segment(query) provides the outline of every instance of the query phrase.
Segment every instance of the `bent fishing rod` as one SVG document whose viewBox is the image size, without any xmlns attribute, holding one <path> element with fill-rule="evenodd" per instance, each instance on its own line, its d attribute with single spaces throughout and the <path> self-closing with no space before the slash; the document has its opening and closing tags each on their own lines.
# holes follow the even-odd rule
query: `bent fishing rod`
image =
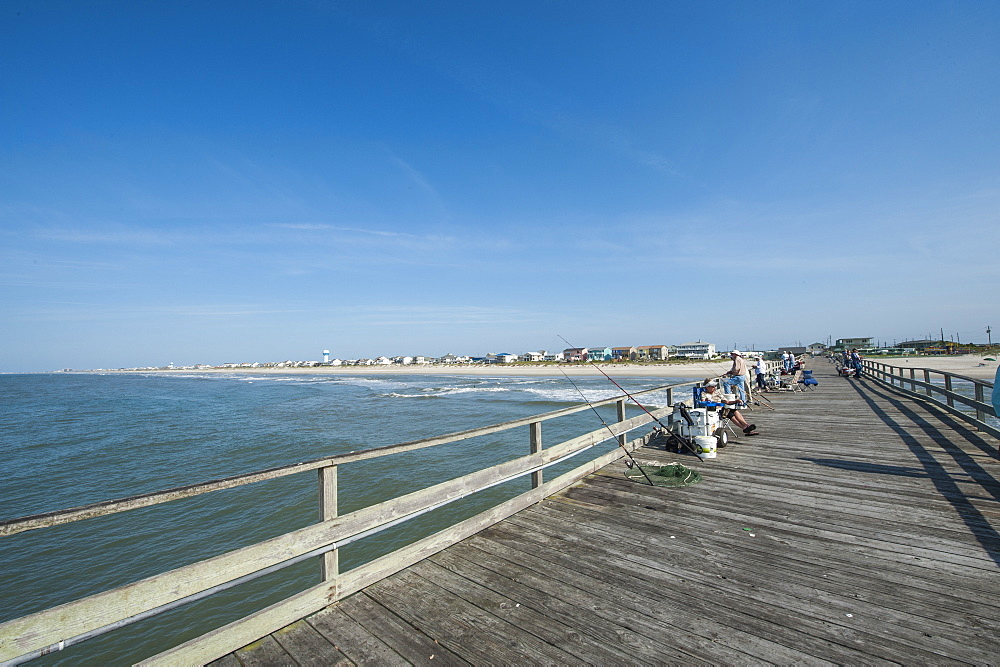
<svg viewBox="0 0 1000 667">
<path fill-rule="evenodd" d="M 627 391 L 617 382 L 606 373 L 588 357 L 587 361 L 594 367 L 637 406 L 641 409 L 667 433 L 677 437 L 673 432 Z M 698 455 L 698 450 L 684 439 L 678 437 L 678 440 L 684 444 L 692 453 Z M 563 337 L 557 334 L 559 338 L 565 342 L 569 348 L 576 348 Z M 690 417 L 684 416 L 690 423 Z"/>
<path fill-rule="evenodd" d="M 633 466 L 639 469 L 639 470 L 651 486 L 656 486 L 645 471 L 636 461 L 625 445 L 621 441 L 597 410 L 593 404 L 588 400 L 586 396 L 561 367 L 560 370 L 564 376 L 569 381 L 598 418 L 606 429 L 610 432 L 619 446 L 621 447 Z"/>
</svg>

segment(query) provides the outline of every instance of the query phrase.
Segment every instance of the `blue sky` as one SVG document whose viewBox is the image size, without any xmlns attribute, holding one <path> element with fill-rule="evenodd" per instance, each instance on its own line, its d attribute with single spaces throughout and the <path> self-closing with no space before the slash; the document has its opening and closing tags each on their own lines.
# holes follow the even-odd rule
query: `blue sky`
<svg viewBox="0 0 1000 667">
<path fill-rule="evenodd" d="M 0 7 L 0 372 L 318 358 L 324 348 L 341 357 L 562 349 L 561 334 L 576 345 L 672 344 L 699 339 L 759 348 L 853 336 L 901 340 L 939 331 L 984 343 L 987 325 L 998 327 L 1000 211 L 1000 2 L 298 2 L 264 3 L 56 2 L 8 0 Z"/>
</svg>

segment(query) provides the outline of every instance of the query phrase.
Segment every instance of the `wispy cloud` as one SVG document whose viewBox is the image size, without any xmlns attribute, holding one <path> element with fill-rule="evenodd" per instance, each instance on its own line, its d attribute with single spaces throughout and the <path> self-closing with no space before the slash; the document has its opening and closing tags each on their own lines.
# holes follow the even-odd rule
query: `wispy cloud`
<svg viewBox="0 0 1000 667">
<path fill-rule="evenodd" d="M 491 325 L 499 322 L 510 323 L 514 322 L 521 323 L 542 320 L 542 315 L 517 309 L 483 307 L 479 306 L 438 306 L 434 305 L 416 306 L 405 306 L 387 305 L 348 309 L 339 320 L 347 323 L 384 326 L 390 325 Z"/>
<path fill-rule="evenodd" d="M 414 239 L 425 238 L 432 239 L 435 237 L 421 237 L 415 234 L 394 231 L 334 225 L 330 224 L 310 223 L 274 223 L 269 226 L 279 228 L 303 231 L 330 231 L 360 234 L 391 238 L 403 238 Z"/>
<path fill-rule="evenodd" d="M 164 234 L 135 228 L 122 228 L 115 230 L 55 229 L 44 229 L 36 231 L 34 236 L 39 239 L 47 241 L 84 244 L 110 244 L 160 246 L 169 246 L 175 244 L 175 240 Z"/>
<path fill-rule="evenodd" d="M 52 322 L 79 322 L 94 321 L 98 322 L 147 321 L 150 317 L 175 318 L 224 319 L 309 313 L 314 311 L 306 307 L 275 307 L 262 304 L 180 304 L 157 306 L 142 306 L 131 304 L 117 307 L 98 302 L 90 303 L 76 301 L 64 302 L 49 302 L 25 308 L 19 319 Z"/>
</svg>

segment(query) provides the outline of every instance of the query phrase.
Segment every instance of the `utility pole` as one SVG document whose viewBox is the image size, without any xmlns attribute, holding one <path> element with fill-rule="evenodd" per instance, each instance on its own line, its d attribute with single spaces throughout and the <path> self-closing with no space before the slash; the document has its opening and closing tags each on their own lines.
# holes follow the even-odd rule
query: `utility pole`
<svg viewBox="0 0 1000 667">
<path fill-rule="evenodd" d="M 940 328 L 941 341 L 944 342 L 945 342 L 945 340 L 943 334 L 943 327 Z"/>
<path fill-rule="evenodd" d="M 986 330 L 988 337 L 988 346 L 991 346 L 991 340 L 990 333 L 991 335 L 991 330 L 990 326 L 986 326 Z"/>
</svg>

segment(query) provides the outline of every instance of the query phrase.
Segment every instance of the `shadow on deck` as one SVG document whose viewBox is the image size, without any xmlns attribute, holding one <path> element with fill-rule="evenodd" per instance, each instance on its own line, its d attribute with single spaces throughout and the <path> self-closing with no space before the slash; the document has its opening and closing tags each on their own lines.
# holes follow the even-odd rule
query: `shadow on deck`
<svg viewBox="0 0 1000 667">
<path fill-rule="evenodd" d="M 275 664 L 657 663 L 702 661 L 712 663 L 995 663 L 997 658 L 1000 497 L 996 440 L 916 401 L 905 399 L 871 381 L 840 379 L 824 361 L 816 361 L 817 391 L 771 395 L 776 411 L 757 409 L 751 416 L 762 435 L 738 438 L 709 462 L 646 448 L 636 458 L 682 462 L 703 472 L 703 482 L 684 489 L 651 487 L 625 479 L 620 461 L 567 490 L 213 664 Z"/>
</svg>

